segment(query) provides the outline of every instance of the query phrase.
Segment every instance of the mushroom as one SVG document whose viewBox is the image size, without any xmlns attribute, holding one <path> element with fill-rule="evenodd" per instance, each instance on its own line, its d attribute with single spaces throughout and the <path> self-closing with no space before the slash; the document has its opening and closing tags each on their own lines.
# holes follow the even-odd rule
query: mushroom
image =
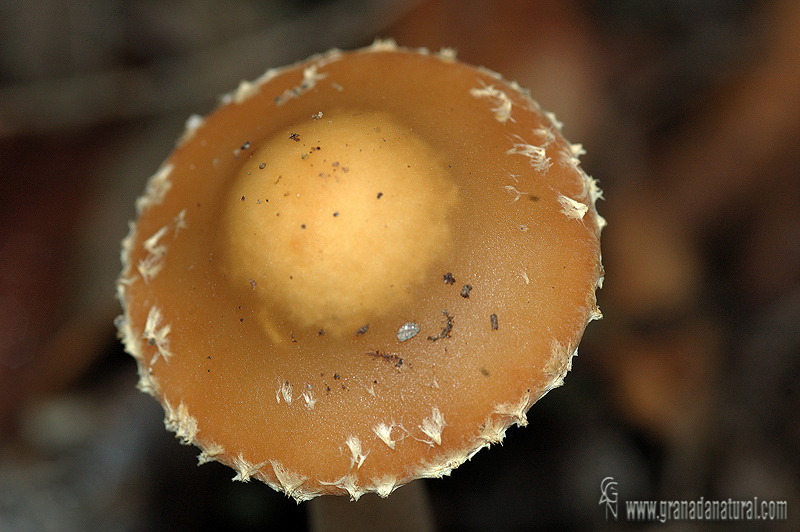
<svg viewBox="0 0 800 532">
<path fill-rule="evenodd" d="M 210 117 L 192 117 L 176 149 L 152 178 L 136 206 L 138 218 L 123 242 L 118 294 L 124 312 L 116 322 L 126 349 L 138 361 L 139 389 L 159 399 L 165 410 L 165 424 L 182 442 L 200 447 L 199 462 L 219 461 L 233 468 L 236 480 L 258 479 L 300 501 L 324 494 L 344 494 L 356 499 L 368 491 L 384 496 L 418 477 L 443 477 L 484 448 L 501 441 L 510 424 L 525 425 L 527 409 L 550 390 L 562 384 L 587 322 L 600 317 L 594 292 L 602 283 L 599 238 L 604 221 L 594 209 L 601 190 L 579 166 L 580 145 L 567 143 L 554 116 L 541 110 L 524 89 L 493 72 L 459 63 L 449 49 L 437 53 L 399 48 L 389 40 L 352 52 L 332 51 L 241 84 Z"/>
</svg>

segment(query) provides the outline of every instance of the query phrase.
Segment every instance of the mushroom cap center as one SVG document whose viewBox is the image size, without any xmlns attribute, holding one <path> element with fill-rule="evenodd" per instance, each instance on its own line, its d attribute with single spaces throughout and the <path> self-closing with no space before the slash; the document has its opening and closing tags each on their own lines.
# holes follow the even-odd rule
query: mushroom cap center
<svg viewBox="0 0 800 532">
<path fill-rule="evenodd" d="M 251 152 L 245 151 L 239 156 L 249 156 L 237 176 L 224 206 L 224 245 L 227 268 L 235 284 L 255 292 L 261 307 L 259 314 L 267 330 L 274 328 L 276 320 L 289 321 L 295 326 L 315 328 L 336 333 L 352 333 L 378 317 L 409 301 L 432 267 L 448 255 L 452 240 L 448 215 L 458 202 L 458 189 L 443 159 L 425 140 L 388 113 L 336 111 L 313 116 L 278 133 Z"/>
</svg>

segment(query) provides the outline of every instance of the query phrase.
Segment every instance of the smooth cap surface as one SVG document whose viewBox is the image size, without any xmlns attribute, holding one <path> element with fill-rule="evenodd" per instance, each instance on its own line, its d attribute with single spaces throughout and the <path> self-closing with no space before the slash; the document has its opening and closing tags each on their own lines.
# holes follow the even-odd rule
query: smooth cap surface
<svg viewBox="0 0 800 532">
<path fill-rule="evenodd" d="M 594 294 L 602 279 L 599 237 L 604 222 L 593 207 L 601 192 L 577 162 L 582 149 L 561 137 L 559 124 L 517 86 L 488 71 L 459 63 L 449 54 L 407 50 L 384 42 L 351 53 L 331 52 L 243 84 L 212 116 L 192 119 L 182 141 L 152 180 L 138 204 L 139 216 L 123 246 L 124 269 L 118 285 L 124 313 L 117 322 L 127 349 L 139 362 L 140 387 L 164 404 L 167 425 L 182 441 L 201 447 L 200 461 L 218 460 L 234 468 L 238 480 L 257 478 L 301 501 L 325 493 L 359 495 L 370 490 L 384 495 L 415 478 L 444 476 L 479 450 L 501 440 L 510 424 L 525 424 L 525 413 L 543 394 L 562 383 L 587 322 L 600 317 Z"/>
</svg>

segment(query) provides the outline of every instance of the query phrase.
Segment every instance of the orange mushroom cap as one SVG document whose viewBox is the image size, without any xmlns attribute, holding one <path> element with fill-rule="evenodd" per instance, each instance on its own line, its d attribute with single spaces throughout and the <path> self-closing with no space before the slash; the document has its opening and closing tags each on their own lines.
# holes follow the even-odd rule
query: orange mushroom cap
<svg viewBox="0 0 800 532">
<path fill-rule="evenodd" d="M 452 53 L 402 49 L 387 41 L 350 53 L 332 51 L 287 68 L 269 71 L 254 83 L 243 83 L 210 117 L 190 119 L 185 134 L 137 203 L 138 218 L 124 242 L 118 292 L 124 311 L 117 323 L 126 348 L 138 361 L 140 389 L 160 399 L 166 413 L 165 425 L 184 443 L 200 447 L 200 463 L 217 460 L 234 468 L 238 480 L 257 478 L 300 501 L 322 494 L 387 494 L 415 478 L 443 476 L 485 447 L 500 441 L 511 424 L 524 425 L 530 405 L 564 380 L 587 322 L 600 317 L 594 291 L 602 283 L 599 238 L 604 222 L 594 209 L 601 190 L 577 163 L 582 147 L 566 142 L 553 115 L 543 112 L 524 90 L 494 73 L 457 62 Z"/>
</svg>

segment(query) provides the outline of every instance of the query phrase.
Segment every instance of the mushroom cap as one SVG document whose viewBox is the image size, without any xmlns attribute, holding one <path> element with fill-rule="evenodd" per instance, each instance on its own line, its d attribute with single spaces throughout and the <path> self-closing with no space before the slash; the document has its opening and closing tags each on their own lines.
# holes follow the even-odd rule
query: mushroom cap
<svg viewBox="0 0 800 532">
<path fill-rule="evenodd" d="M 501 440 L 510 424 L 525 425 L 527 409 L 548 391 L 562 384 L 587 322 L 600 317 L 594 293 L 602 280 L 599 239 L 604 222 L 594 208 L 601 191 L 577 163 L 582 147 L 566 142 L 553 115 L 542 111 L 523 89 L 492 72 L 457 62 L 452 53 L 402 49 L 387 41 L 348 54 L 335 50 L 242 84 L 211 116 L 190 118 L 184 135 L 137 202 L 137 219 L 123 245 L 118 294 L 124 310 L 117 323 L 127 351 L 139 362 L 139 388 L 162 401 L 166 425 L 184 443 L 200 447 L 200 463 L 216 460 L 234 468 L 237 480 L 259 479 L 299 501 L 323 494 L 387 494 L 415 478 L 444 476 L 479 450 Z"/>
</svg>

